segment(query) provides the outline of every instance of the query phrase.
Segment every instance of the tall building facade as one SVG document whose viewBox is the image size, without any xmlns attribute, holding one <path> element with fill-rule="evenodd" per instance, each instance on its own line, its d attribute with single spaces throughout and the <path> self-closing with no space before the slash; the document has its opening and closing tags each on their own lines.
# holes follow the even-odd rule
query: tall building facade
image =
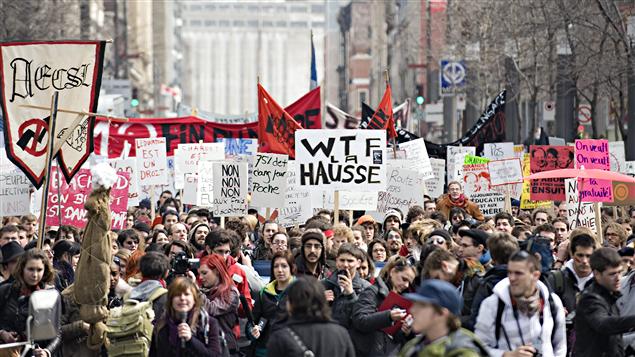
<svg viewBox="0 0 635 357">
<path fill-rule="evenodd" d="M 326 5 L 324 1 L 215 2 L 198 1 L 186 3 L 183 8 L 184 67 L 183 84 L 183 102 L 194 107 L 221 114 L 237 114 L 257 111 L 257 79 L 282 106 L 289 104 L 309 91 L 311 54 L 310 49 L 311 29 L 315 48 L 319 83 L 324 81 L 324 37 Z"/>
</svg>

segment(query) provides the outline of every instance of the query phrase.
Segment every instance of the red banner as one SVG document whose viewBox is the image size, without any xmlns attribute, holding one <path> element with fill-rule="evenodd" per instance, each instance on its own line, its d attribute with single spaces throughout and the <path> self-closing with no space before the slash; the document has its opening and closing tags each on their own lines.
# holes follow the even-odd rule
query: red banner
<svg viewBox="0 0 635 357">
<path fill-rule="evenodd" d="M 259 83 L 258 85 L 258 101 L 259 115 L 258 124 L 259 152 L 268 153 L 286 154 L 291 158 L 295 158 L 295 151 L 294 147 L 295 141 L 295 131 L 302 128 L 269 94 Z"/>
<path fill-rule="evenodd" d="M 284 110 L 303 128 L 308 129 L 322 129 L 321 110 L 321 100 L 320 87 L 317 87 L 309 92 L 299 99 L 285 108 Z"/>
<path fill-rule="evenodd" d="M 530 148 L 530 170 L 531 174 L 559 169 L 574 168 L 574 147 L 566 146 L 532 145 Z M 557 201 L 564 201 L 566 198 L 565 192 L 564 179 L 556 179 L 532 180 L 531 184 L 530 199 L 536 201 L 550 200 Z"/>
<path fill-rule="evenodd" d="M 126 123 L 111 123 L 109 128 L 107 120 L 103 118 L 97 118 L 97 124 L 95 128 L 95 134 L 94 145 L 96 154 L 115 158 L 120 157 L 127 142 L 130 147 L 129 156 L 135 156 L 135 139 L 143 138 L 166 137 L 167 156 L 174 156 L 173 150 L 181 143 L 215 142 L 220 138 L 257 138 L 258 122 L 243 124 L 222 124 L 210 122 L 191 116 L 179 118 L 132 118 Z"/>
</svg>

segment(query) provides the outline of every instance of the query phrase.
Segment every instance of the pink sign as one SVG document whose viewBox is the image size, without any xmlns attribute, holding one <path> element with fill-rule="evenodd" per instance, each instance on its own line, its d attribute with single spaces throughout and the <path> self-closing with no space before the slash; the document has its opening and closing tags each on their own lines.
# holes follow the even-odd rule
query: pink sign
<svg viewBox="0 0 635 357">
<path fill-rule="evenodd" d="M 79 228 L 84 228 L 87 221 L 84 205 L 92 189 L 92 176 L 89 169 L 81 169 L 68 184 L 58 167 L 54 167 L 51 172 L 51 178 L 48 196 L 48 202 L 46 214 L 46 224 L 50 226 L 70 225 Z M 130 180 L 129 173 L 125 172 L 118 172 L 118 180 L 111 189 L 110 193 L 111 201 L 110 206 L 112 218 L 111 225 L 111 229 L 123 229 L 126 217 Z"/>
<path fill-rule="evenodd" d="M 583 139 L 585 140 L 576 140 L 575 145 L 576 168 L 580 169 L 583 167 L 586 169 L 598 169 L 610 171 L 610 158 L 608 140 Z M 612 182 L 608 180 L 579 179 L 578 187 L 580 200 L 584 202 L 613 202 Z"/>
</svg>

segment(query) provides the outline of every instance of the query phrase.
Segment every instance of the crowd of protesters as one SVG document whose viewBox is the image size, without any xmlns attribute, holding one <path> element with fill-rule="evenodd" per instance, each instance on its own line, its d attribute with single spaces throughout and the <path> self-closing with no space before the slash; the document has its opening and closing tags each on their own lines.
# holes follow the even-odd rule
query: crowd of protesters
<svg viewBox="0 0 635 357">
<path fill-rule="evenodd" d="M 222 221 L 203 208 L 182 206 L 169 190 L 162 193 L 153 212 L 147 199 L 129 210 L 124 229 L 109 233 L 112 256 L 107 308 L 120 309 L 127 301 L 150 302 L 154 317 L 149 350 L 138 355 L 163 356 L 505 356 L 635 356 L 635 298 L 634 245 L 635 209 L 626 207 L 602 209 L 602 233 L 579 227 L 571 230 L 564 203 L 554 202 L 553 207 L 521 210 L 516 201 L 511 212 L 501 212 L 492 217 L 484 216 L 478 206 L 463 195 L 460 183 L 450 182 L 447 194 L 406 211 L 389 208 L 380 222 L 368 214 L 339 212 L 337 222 L 332 211 L 321 210 L 303 224 L 285 228 L 251 210 L 246 216 Z M 21 217 L 3 217 L 0 232 L 0 344 L 25 341 L 29 294 L 40 289 L 57 289 L 63 295 L 62 324 L 58 338 L 41 343 L 29 353 L 34 356 L 107 356 L 112 347 L 90 345 L 90 324 L 79 319 L 78 307 L 71 295 L 84 232 L 69 226 L 46 228 L 41 250 L 36 248 L 37 217 L 30 215 Z M 16 356 L 19 349 L 0 349 L 0 356 Z"/>
</svg>

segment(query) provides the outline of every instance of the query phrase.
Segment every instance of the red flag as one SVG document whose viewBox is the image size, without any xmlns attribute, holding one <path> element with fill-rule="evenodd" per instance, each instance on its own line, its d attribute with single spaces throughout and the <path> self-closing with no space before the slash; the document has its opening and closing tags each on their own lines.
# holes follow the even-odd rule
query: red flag
<svg viewBox="0 0 635 357">
<path fill-rule="evenodd" d="M 392 100 L 391 87 L 387 84 L 386 90 L 382 99 L 377 109 L 373 115 L 368 122 L 367 129 L 386 129 L 390 138 L 395 138 L 397 135 L 395 128 L 395 124 L 393 115 Z"/>
<path fill-rule="evenodd" d="M 295 137 L 295 131 L 302 128 L 278 103 L 277 104 L 259 83 L 258 85 L 258 111 L 259 152 L 270 153 L 287 154 L 291 158 L 295 157 L 294 143 Z"/>
</svg>

